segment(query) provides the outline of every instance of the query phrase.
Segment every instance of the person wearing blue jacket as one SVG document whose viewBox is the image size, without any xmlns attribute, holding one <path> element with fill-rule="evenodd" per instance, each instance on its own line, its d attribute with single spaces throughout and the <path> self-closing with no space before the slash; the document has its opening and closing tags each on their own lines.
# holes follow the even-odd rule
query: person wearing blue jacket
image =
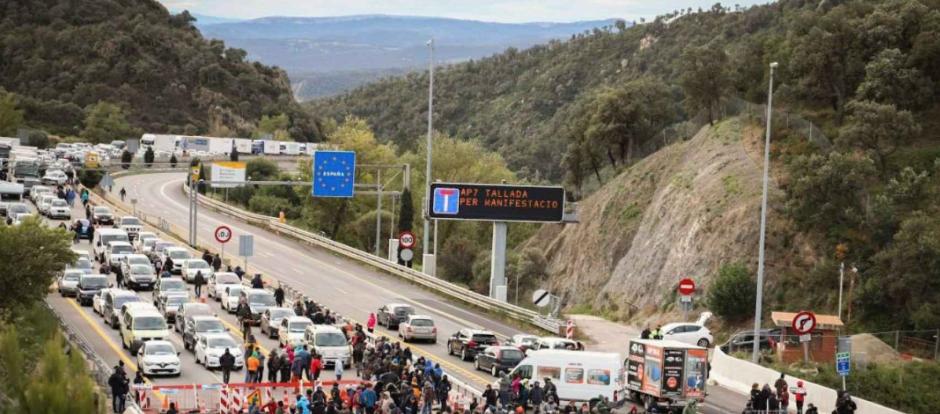
<svg viewBox="0 0 940 414">
<path fill-rule="evenodd" d="M 377 400 L 377 396 L 374 390 L 370 387 L 366 387 L 363 391 L 360 396 L 360 404 L 364 407 L 366 414 L 373 414 L 375 411 L 375 405 Z"/>
<path fill-rule="evenodd" d="M 302 395 L 298 395 L 297 398 L 296 408 L 300 414 L 312 414 L 310 405 L 309 401 L 306 397 Z"/>
</svg>

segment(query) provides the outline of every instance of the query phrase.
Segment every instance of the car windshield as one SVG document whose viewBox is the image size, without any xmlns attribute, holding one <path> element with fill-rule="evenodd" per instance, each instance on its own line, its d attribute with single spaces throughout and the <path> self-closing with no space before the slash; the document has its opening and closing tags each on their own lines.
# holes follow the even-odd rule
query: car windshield
<svg viewBox="0 0 940 414">
<path fill-rule="evenodd" d="M 126 234 L 113 234 L 109 235 L 105 235 L 101 236 L 101 242 L 106 245 L 111 242 L 118 241 L 128 242 L 128 238 Z"/>
<path fill-rule="evenodd" d="M 97 214 L 110 214 L 110 210 L 108 207 L 104 207 L 98 206 L 99 207 L 95 207 L 93 211 Z"/>
<path fill-rule="evenodd" d="M 528 345 L 532 345 L 536 343 L 538 339 L 537 337 L 522 337 L 520 341 L 522 345 L 523 344 Z"/>
<path fill-rule="evenodd" d="M 8 208 L 9 215 L 21 214 L 22 213 L 27 213 L 30 211 L 28 206 L 27 206 L 23 204 L 13 204 L 15 205 L 10 205 Z"/>
<path fill-rule="evenodd" d="M 172 291 L 183 290 L 183 291 L 187 290 L 186 286 L 184 282 L 180 280 L 167 280 L 165 279 L 161 282 L 160 287 L 161 291 Z"/>
<path fill-rule="evenodd" d="M 122 219 L 122 225 L 141 225 L 141 222 L 136 218 L 126 218 Z"/>
<path fill-rule="evenodd" d="M 315 338 L 315 342 L 316 346 L 324 346 L 328 347 L 333 346 L 343 346 L 347 345 L 345 336 L 339 333 L 335 332 L 329 332 L 325 333 L 320 333 L 316 334 Z"/>
<path fill-rule="evenodd" d="M 63 279 L 67 281 L 76 281 L 80 280 L 81 276 L 84 273 L 78 272 L 68 272 L 64 274 Z"/>
<path fill-rule="evenodd" d="M 188 259 L 192 256 L 186 251 L 182 250 L 174 250 L 169 253 L 170 258 L 174 260 L 177 260 Z"/>
<path fill-rule="evenodd" d="M 241 291 L 241 287 L 239 286 L 232 286 L 227 289 L 229 297 L 238 297 Z"/>
<path fill-rule="evenodd" d="M 231 338 L 225 337 L 220 337 L 218 338 L 212 338 L 208 339 L 208 348 L 236 348 L 239 346 Z"/>
<path fill-rule="evenodd" d="M 289 323 L 289 332 L 294 333 L 302 333 L 305 331 L 306 327 L 312 324 L 312 321 L 297 321 Z"/>
<path fill-rule="evenodd" d="M 172 355 L 176 354 L 175 348 L 171 345 L 163 343 L 151 343 L 146 346 L 146 355 Z"/>
<path fill-rule="evenodd" d="M 478 343 L 496 343 L 497 341 L 496 337 L 494 335 L 490 334 L 475 334 L 473 335 L 472 336 L 472 340 Z"/>
<path fill-rule="evenodd" d="M 208 264 L 204 261 L 200 259 L 196 260 L 194 260 L 187 262 L 187 264 L 188 268 L 193 269 L 205 269 L 209 268 Z"/>
<path fill-rule="evenodd" d="M 83 287 L 93 289 L 100 289 L 108 286 L 108 281 L 106 277 L 87 277 L 83 279 L 82 278 L 81 283 Z"/>
<path fill-rule="evenodd" d="M 237 275 L 229 274 L 216 274 L 216 284 L 239 284 L 240 280 Z"/>
<path fill-rule="evenodd" d="M 133 256 L 127 258 L 128 263 L 132 265 L 150 265 L 151 263 L 149 259 L 143 256 Z"/>
<path fill-rule="evenodd" d="M 195 322 L 195 331 L 200 333 L 205 332 L 224 332 L 224 327 L 221 321 L 217 319 L 207 319 L 205 320 L 199 320 Z"/>
<path fill-rule="evenodd" d="M 143 316 L 134 318 L 133 325 L 133 329 L 138 330 L 162 330 L 166 329 L 166 322 L 164 318 L 160 316 Z"/>
<path fill-rule="evenodd" d="M 120 296 L 116 296 L 113 300 L 114 304 L 113 309 L 120 309 L 123 305 L 127 303 L 138 302 L 142 302 L 142 299 L 135 295 L 124 295 Z"/>
<path fill-rule="evenodd" d="M 146 246 L 151 247 L 155 245 L 156 243 L 156 239 L 154 238 L 148 238 L 143 240 L 143 245 Z"/>
<path fill-rule="evenodd" d="M 74 266 L 75 268 L 86 269 L 90 269 L 93 267 L 91 262 L 89 259 L 81 258 L 77 260 L 76 261 Z"/>
<path fill-rule="evenodd" d="M 417 327 L 433 327 L 434 325 L 432 320 L 428 319 L 412 319 L 411 321 L 411 325 Z"/>
<path fill-rule="evenodd" d="M 131 266 L 131 274 L 140 275 L 151 275 L 155 272 L 152 266 L 146 265 L 136 264 Z"/>
<path fill-rule="evenodd" d="M 188 301 L 189 297 L 180 295 L 179 296 L 175 295 L 172 296 L 168 296 L 167 299 L 167 304 L 170 305 L 175 305 L 177 306 Z"/>
<path fill-rule="evenodd" d="M 511 360 L 521 360 L 524 355 L 520 350 L 514 349 L 505 349 L 500 352 L 501 358 Z"/>
<path fill-rule="evenodd" d="M 116 246 L 112 246 L 111 250 L 112 254 L 126 254 L 133 253 L 134 249 L 130 246 L 124 245 L 114 245 Z"/>
<path fill-rule="evenodd" d="M 51 204 L 54 207 L 67 207 L 67 203 L 64 200 L 58 199 L 54 200 L 53 200 Z"/>
<path fill-rule="evenodd" d="M 249 305 L 264 306 L 275 306 L 275 300 L 272 294 L 254 293 L 256 294 L 250 294 L 248 299 Z"/>
<path fill-rule="evenodd" d="M 156 245 L 155 249 L 159 251 L 162 251 L 169 247 L 173 247 L 173 243 L 167 242 L 161 242 L 157 244 Z"/>
<path fill-rule="evenodd" d="M 270 320 L 279 320 L 285 317 L 291 316 L 295 314 L 293 310 L 287 309 L 274 309 L 276 310 L 271 310 L 270 315 Z"/>
</svg>

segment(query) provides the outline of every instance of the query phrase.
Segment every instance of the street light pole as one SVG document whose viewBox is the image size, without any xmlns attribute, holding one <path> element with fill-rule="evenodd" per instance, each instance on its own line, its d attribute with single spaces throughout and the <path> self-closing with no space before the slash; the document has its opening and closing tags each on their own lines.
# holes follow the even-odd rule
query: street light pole
<svg viewBox="0 0 940 414">
<path fill-rule="evenodd" d="M 432 181 L 431 173 L 432 169 L 432 157 L 433 105 L 434 67 L 434 41 L 432 37 L 427 43 L 430 52 L 429 65 L 429 83 L 428 106 L 428 118 L 427 122 L 428 126 L 427 135 L 426 153 L 427 157 L 426 164 L 426 185 L 425 210 L 423 240 L 425 253 L 429 252 L 430 244 L 430 225 L 429 221 L 430 213 L 429 209 L 431 205 L 430 198 L 430 188 Z"/>
<path fill-rule="evenodd" d="M 753 335 L 754 339 L 752 350 L 752 360 L 755 364 L 759 361 L 760 349 L 760 332 L 762 317 L 762 299 L 764 279 L 766 226 L 769 173 L 770 154 L 771 125 L 774 69 L 779 65 L 776 61 L 770 64 L 770 73 L 767 112 L 764 155 L 762 200 L 760 224 L 759 247 L 759 258 L 756 289 L 756 297 L 754 323 L 754 331 Z"/>
</svg>

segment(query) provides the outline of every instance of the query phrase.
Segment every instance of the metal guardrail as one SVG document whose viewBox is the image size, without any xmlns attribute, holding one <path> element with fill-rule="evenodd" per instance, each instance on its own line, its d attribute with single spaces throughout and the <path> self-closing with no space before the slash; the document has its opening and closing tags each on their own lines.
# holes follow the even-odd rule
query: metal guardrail
<svg viewBox="0 0 940 414">
<path fill-rule="evenodd" d="M 560 320 L 548 318 L 534 311 L 497 300 L 444 280 L 420 272 L 329 239 L 320 235 L 278 222 L 276 218 L 246 211 L 211 198 L 199 195 L 198 202 L 223 214 L 268 228 L 276 233 L 290 236 L 296 239 L 334 252 L 346 257 L 418 284 L 443 295 L 480 308 L 484 310 L 504 315 L 512 319 L 558 334 L 562 324 Z M 183 190 L 187 195 L 190 187 L 183 185 Z"/>
</svg>

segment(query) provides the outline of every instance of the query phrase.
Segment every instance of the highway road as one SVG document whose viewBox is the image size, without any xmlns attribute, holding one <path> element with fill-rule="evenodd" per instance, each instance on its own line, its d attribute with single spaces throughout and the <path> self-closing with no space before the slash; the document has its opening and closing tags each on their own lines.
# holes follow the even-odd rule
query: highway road
<svg viewBox="0 0 940 414">
<path fill-rule="evenodd" d="M 253 234 L 255 238 L 255 256 L 250 259 L 249 273 L 262 272 L 265 276 L 283 281 L 339 314 L 362 322 L 383 303 L 404 302 L 413 305 L 419 313 L 433 316 L 438 328 L 438 344 L 410 344 L 415 353 L 440 363 L 447 373 L 478 389 L 493 381 L 489 374 L 474 370 L 472 364 L 447 355 L 445 344 L 448 336 L 465 327 L 488 329 L 503 337 L 521 333 L 519 329 L 439 297 L 427 291 L 369 267 L 278 235 L 206 209 L 200 209 L 198 239 L 199 245 L 218 246 L 212 235 L 218 225 L 225 224 L 232 228 L 236 241 L 239 234 Z M 116 193 L 122 187 L 128 190 L 128 200 L 137 199 L 136 209 L 151 218 L 159 217 L 180 228 L 186 229 L 188 220 L 188 200 L 180 189 L 186 175 L 182 173 L 158 173 L 117 178 L 113 188 Z M 74 300 L 60 298 L 56 295 L 49 295 L 48 302 L 64 315 L 67 322 L 78 328 L 93 346 L 94 350 L 110 364 L 116 364 L 119 359 L 133 368 L 134 359 L 121 346 L 117 331 L 110 329 L 90 308 L 79 308 Z M 215 383 L 221 381 L 219 372 L 210 372 L 196 364 L 191 353 L 182 350 L 181 337 L 174 333 L 174 340 L 182 353 L 183 373 L 179 378 L 155 379 L 156 384 Z M 711 387 L 703 412 L 710 413 L 740 412 L 747 397 L 719 387 Z M 216 303 L 210 301 L 236 337 L 241 336 L 234 317 L 221 310 Z M 260 339 L 265 351 L 276 345 L 274 340 Z M 377 332 L 391 336 L 397 335 L 378 326 Z M 231 253 L 238 248 L 235 241 L 226 250 Z M 149 301 L 149 292 L 142 292 L 141 296 Z M 77 212 L 75 216 L 83 216 L 84 212 Z M 86 241 L 81 247 L 90 247 Z"/>
</svg>

